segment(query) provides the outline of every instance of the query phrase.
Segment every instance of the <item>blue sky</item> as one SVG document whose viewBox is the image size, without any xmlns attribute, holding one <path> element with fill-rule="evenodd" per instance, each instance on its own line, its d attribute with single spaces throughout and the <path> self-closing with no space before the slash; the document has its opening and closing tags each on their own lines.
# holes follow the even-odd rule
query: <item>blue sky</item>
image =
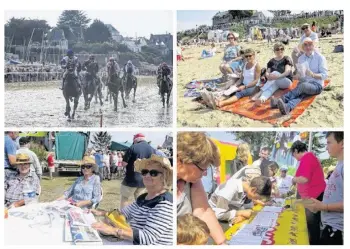
<svg viewBox="0 0 350 249">
<path fill-rule="evenodd" d="M 141 133 L 145 135 L 147 141 L 152 141 L 151 145 L 155 148 L 159 145 L 162 145 L 165 139 L 165 136 L 169 134 L 169 132 L 164 132 L 160 131 L 154 132 L 148 131 L 146 131 Z M 133 136 L 138 133 L 139 133 L 139 131 L 129 132 L 123 131 L 125 132 L 110 132 L 110 133 L 112 136 L 112 141 L 120 142 L 124 142 L 128 141 L 128 142 L 132 143 L 133 139 Z M 93 134 L 92 132 L 91 135 Z"/>
<path fill-rule="evenodd" d="M 212 25 L 212 17 L 220 10 L 181 10 L 177 11 L 177 31 L 181 31 L 189 29 L 196 28 L 196 25 L 200 26 L 201 25 Z"/>
<path fill-rule="evenodd" d="M 85 10 L 86 13 L 91 20 L 98 19 L 107 24 L 111 24 L 124 36 L 143 36 L 149 38 L 150 34 L 165 34 L 165 32 L 172 33 L 173 35 L 173 16 L 172 11 L 166 10 L 138 10 L 132 11 L 122 10 L 124 11 L 110 10 Z M 55 26 L 59 17 L 63 10 L 41 10 L 37 11 L 29 10 L 5 10 L 4 15 L 6 21 L 13 17 L 19 18 L 24 17 L 33 19 L 37 18 L 47 20 L 50 26 Z"/>
</svg>

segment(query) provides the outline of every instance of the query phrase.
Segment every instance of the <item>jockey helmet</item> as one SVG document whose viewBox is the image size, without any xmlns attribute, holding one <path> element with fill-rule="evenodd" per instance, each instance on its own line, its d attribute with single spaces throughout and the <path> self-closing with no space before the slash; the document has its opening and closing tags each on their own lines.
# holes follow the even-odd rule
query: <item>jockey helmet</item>
<svg viewBox="0 0 350 249">
<path fill-rule="evenodd" d="M 71 49 L 70 48 L 67 52 L 67 56 L 73 56 L 74 54 L 73 50 Z"/>
</svg>

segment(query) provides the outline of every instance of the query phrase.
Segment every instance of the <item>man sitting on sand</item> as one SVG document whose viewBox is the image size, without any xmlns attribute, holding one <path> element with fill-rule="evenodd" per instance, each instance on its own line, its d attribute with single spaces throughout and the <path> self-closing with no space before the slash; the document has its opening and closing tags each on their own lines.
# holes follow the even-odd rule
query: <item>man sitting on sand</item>
<svg viewBox="0 0 350 249">
<path fill-rule="evenodd" d="M 298 58 L 298 64 L 306 64 L 308 65 L 305 72 L 300 72 L 296 75 L 295 79 L 299 79 L 299 83 L 297 87 L 280 98 L 279 99 L 271 98 L 271 108 L 276 108 L 278 107 L 282 115 L 288 115 L 290 111 L 294 109 L 302 100 L 310 96 L 317 95 L 321 93 L 323 89 L 323 84 L 324 80 L 328 78 L 328 72 L 327 65 L 325 57 L 315 50 L 315 46 L 314 41 L 310 38 L 304 38 L 302 49 L 306 52 Z"/>
<path fill-rule="evenodd" d="M 314 47 L 317 48 L 319 40 L 318 37 L 317 33 L 313 32 L 310 28 L 310 25 L 306 23 L 304 24 L 303 24 L 301 28 L 304 33 L 301 38 L 300 41 L 299 45 L 295 48 L 294 49 L 292 53 L 292 58 L 294 66 L 296 66 L 299 57 L 303 54 L 304 54 L 303 45 L 305 39 L 307 38 L 311 39 L 314 43 Z"/>
</svg>

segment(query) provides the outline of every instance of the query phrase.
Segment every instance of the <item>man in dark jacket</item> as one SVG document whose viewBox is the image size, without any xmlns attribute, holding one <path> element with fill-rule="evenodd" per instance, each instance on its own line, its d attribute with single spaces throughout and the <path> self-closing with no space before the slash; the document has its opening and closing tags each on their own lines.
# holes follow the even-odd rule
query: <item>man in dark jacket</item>
<svg viewBox="0 0 350 249">
<path fill-rule="evenodd" d="M 139 133 L 134 136 L 133 141 L 133 145 L 129 148 L 123 158 L 123 166 L 126 166 L 126 174 L 121 186 L 120 193 L 121 191 L 121 197 L 120 208 L 122 208 L 129 204 L 130 197 L 134 197 L 135 200 L 144 192 L 145 188 L 142 177 L 140 173 L 134 171 L 134 162 L 138 159 L 150 158 L 152 154 L 155 154 L 155 150 L 150 146 L 146 140 L 144 134 Z"/>
</svg>

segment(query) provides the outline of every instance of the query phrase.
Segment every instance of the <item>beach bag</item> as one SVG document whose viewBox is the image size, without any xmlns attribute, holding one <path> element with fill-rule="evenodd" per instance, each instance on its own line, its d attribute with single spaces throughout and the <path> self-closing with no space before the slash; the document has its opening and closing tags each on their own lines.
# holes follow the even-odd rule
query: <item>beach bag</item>
<svg viewBox="0 0 350 249">
<path fill-rule="evenodd" d="M 344 46 L 342 45 L 336 45 L 333 51 L 335 53 L 339 53 L 344 52 Z"/>
</svg>

